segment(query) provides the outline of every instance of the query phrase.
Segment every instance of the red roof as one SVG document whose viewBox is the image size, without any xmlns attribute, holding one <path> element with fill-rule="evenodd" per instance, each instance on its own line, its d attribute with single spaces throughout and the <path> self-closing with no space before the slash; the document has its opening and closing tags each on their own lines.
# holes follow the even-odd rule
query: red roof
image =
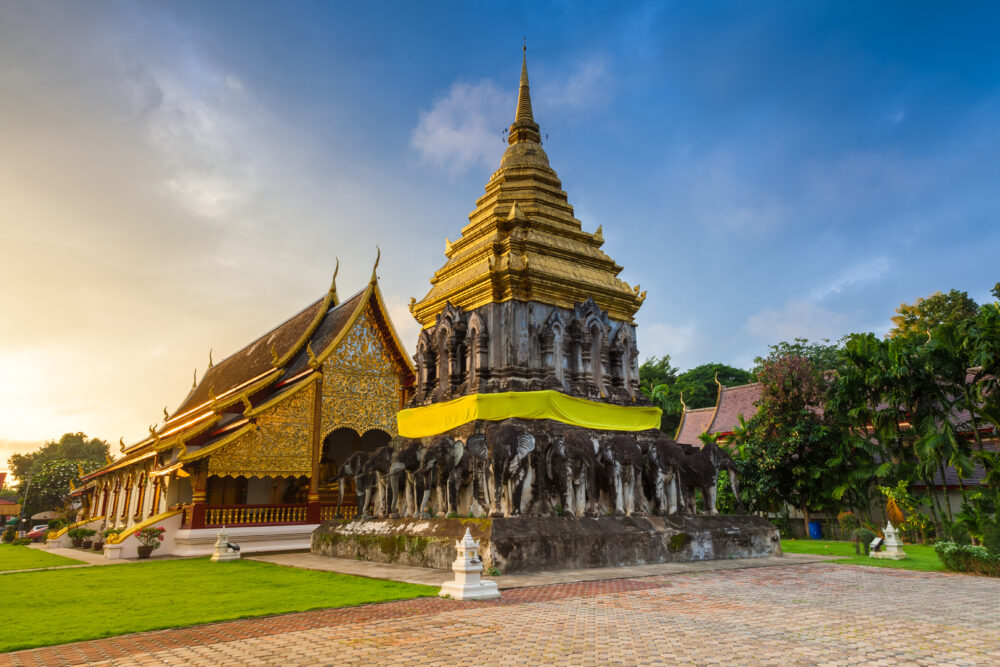
<svg viewBox="0 0 1000 667">
<path fill-rule="evenodd" d="M 757 411 L 756 403 L 760 399 L 762 391 L 760 382 L 750 384 L 731 387 L 721 387 L 713 420 L 706 430 L 710 433 L 716 433 L 726 435 L 732 434 L 739 423 L 739 419 L 741 415 L 748 421 Z"/>
<path fill-rule="evenodd" d="M 675 440 L 680 443 L 692 445 L 701 445 L 698 436 L 706 431 L 711 423 L 716 407 L 711 405 L 710 407 L 688 410 L 683 413 L 682 418 Z"/>
</svg>

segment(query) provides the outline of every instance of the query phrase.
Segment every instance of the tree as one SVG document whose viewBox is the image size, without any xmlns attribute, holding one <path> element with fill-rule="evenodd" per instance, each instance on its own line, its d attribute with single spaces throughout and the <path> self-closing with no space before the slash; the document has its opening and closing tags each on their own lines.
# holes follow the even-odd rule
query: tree
<svg viewBox="0 0 1000 667">
<path fill-rule="evenodd" d="M 104 463 L 110 452 L 109 446 L 105 441 L 95 438 L 89 439 L 83 432 L 65 434 L 57 441 L 49 441 L 35 451 L 24 454 L 15 454 L 8 458 L 8 465 L 13 476 L 17 478 L 21 484 L 38 472 L 45 463 L 56 460 L 67 460 L 84 462 L 88 461 Z"/>
<path fill-rule="evenodd" d="M 913 336 L 926 338 L 933 329 L 945 323 L 956 325 L 966 323 L 976 317 L 979 306 L 966 292 L 952 289 L 946 295 L 938 291 L 926 297 L 919 298 L 912 304 L 902 303 L 896 310 L 897 315 L 891 318 L 894 325 L 886 335 L 891 338 Z"/>
<path fill-rule="evenodd" d="M 826 384 L 823 371 L 802 355 L 777 353 L 763 360 L 758 376 L 763 389 L 756 414 L 735 431 L 733 440 L 741 475 L 740 479 L 747 504 L 757 510 L 776 510 L 786 503 L 802 510 L 807 532 L 811 511 L 837 509 L 841 503 L 836 491 L 850 472 L 853 461 L 843 450 L 843 439 L 820 410 L 825 398 Z"/>
<path fill-rule="evenodd" d="M 664 355 L 658 358 L 654 356 L 642 362 L 639 368 L 640 387 L 643 392 L 648 398 L 652 398 L 652 393 L 656 386 L 664 384 L 669 384 L 676 380 L 677 368 L 670 365 L 671 361 L 670 355 Z"/>
<path fill-rule="evenodd" d="M 690 409 L 712 406 L 716 403 L 718 392 L 718 382 L 725 386 L 736 386 L 750 381 L 750 372 L 719 363 L 708 363 L 693 368 L 677 376 L 676 369 L 671 368 L 672 375 L 661 374 L 665 381 L 651 387 L 647 395 L 663 412 L 660 429 L 671 436 L 676 433 L 684 406 Z M 665 357 L 660 360 L 662 365 L 664 358 L 669 368 L 669 357 Z M 654 377 L 651 369 L 649 373 L 650 379 Z M 643 374 L 640 368 L 640 379 Z"/>
<path fill-rule="evenodd" d="M 101 468 L 102 462 L 86 461 L 81 462 L 63 459 L 58 459 L 44 462 L 35 474 L 30 479 L 30 488 L 26 487 L 26 496 L 22 501 L 24 505 L 23 515 L 29 517 L 39 512 L 64 508 L 67 503 L 70 491 L 70 482 L 79 485 L 79 467 L 86 473 Z"/>
<path fill-rule="evenodd" d="M 773 359 L 783 357 L 803 357 L 809 360 L 814 367 L 822 372 L 836 369 L 841 361 L 840 351 L 846 336 L 837 343 L 831 344 L 828 338 L 817 342 L 811 342 L 805 338 L 796 338 L 791 342 L 784 341 L 770 346 L 767 358 L 757 356 L 754 360 L 754 367 L 751 372 L 753 377 L 757 377 L 763 369 L 763 365 L 766 359 Z"/>
</svg>

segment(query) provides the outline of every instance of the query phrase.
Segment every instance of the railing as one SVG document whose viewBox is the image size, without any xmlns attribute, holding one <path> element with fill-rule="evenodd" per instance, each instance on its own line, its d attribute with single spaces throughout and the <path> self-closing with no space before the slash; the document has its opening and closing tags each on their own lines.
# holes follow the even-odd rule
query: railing
<svg viewBox="0 0 1000 667">
<path fill-rule="evenodd" d="M 295 505 L 243 505 L 221 506 L 207 506 L 205 510 L 205 526 L 267 525 L 272 524 L 307 523 L 308 504 L 297 504 Z"/>
<path fill-rule="evenodd" d="M 341 507 L 340 515 L 338 517 L 336 504 L 322 504 L 320 516 L 322 521 L 327 521 L 339 518 L 352 519 L 357 515 L 357 508 L 354 504 L 349 505 L 345 505 Z"/>
</svg>

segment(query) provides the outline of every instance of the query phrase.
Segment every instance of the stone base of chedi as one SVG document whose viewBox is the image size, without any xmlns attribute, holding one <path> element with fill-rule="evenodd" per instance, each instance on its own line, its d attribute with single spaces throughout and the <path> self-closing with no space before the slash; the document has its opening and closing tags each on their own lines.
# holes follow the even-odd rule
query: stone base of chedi
<svg viewBox="0 0 1000 667">
<path fill-rule="evenodd" d="M 717 515 L 711 516 L 630 517 L 522 517 L 487 519 L 379 519 L 324 522 L 313 534 L 312 553 L 331 557 L 443 569 L 451 568 L 454 559 L 455 542 L 463 537 L 468 528 L 480 545 L 479 553 L 485 570 L 495 567 L 503 573 L 648 564 L 781 555 L 778 530 L 766 520 L 755 516 Z"/>
</svg>

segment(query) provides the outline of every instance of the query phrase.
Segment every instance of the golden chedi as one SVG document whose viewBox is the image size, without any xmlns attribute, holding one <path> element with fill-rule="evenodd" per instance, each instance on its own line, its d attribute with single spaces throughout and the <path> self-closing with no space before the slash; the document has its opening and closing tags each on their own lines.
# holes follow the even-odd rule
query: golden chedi
<svg viewBox="0 0 1000 667">
<path fill-rule="evenodd" d="M 446 243 L 446 263 L 431 279 L 432 288 L 421 301 L 411 300 L 411 312 L 423 327 L 415 354 L 418 379 L 412 406 L 424 406 L 470 395 L 549 390 L 603 404 L 632 405 L 643 403 L 639 387 L 634 317 L 646 295 L 617 277 L 622 268 L 600 249 L 604 241 L 599 227 L 595 233 L 584 232 L 541 145 L 539 125 L 533 120 L 526 61 L 522 65 L 515 119 L 509 130 L 509 145 L 457 241 Z"/>
</svg>

